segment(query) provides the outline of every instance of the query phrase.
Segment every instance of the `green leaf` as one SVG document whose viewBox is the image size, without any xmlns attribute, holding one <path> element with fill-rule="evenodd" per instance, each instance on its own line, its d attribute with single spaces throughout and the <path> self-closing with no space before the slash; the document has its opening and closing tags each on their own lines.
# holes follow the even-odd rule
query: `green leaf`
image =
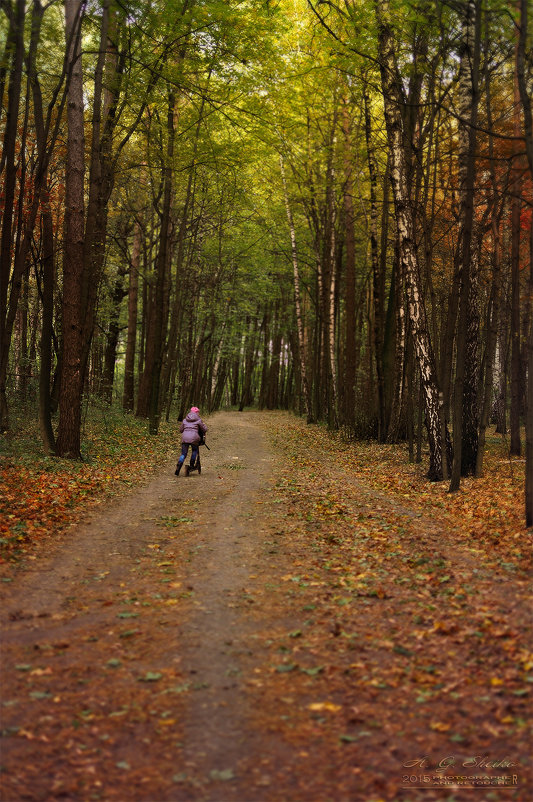
<svg viewBox="0 0 533 802">
<path fill-rule="evenodd" d="M 139 680 L 140 681 L 148 682 L 157 681 L 162 678 L 162 674 L 158 672 L 152 672 L 148 671 L 144 676 L 145 677 L 140 677 Z"/>
<path fill-rule="evenodd" d="M 131 766 L 130 765 L 127 761 L 121 761 L 116 763 L 116 767 L 123 770 L 130 770 Z"/>
<path fill-rule="evenodd" d="M 322 672 L 324 670 L 324 666 L 315 666 L 317 667 L 307 668 L 300 668 L 301 672 L 306 674 L 310 676 L 315 676 Z"/>
<path fill-rule="evenodd" d="M 212 780 L 216 780 L 227 781 L 234 779 L 234 773 L 232 769 L 216 770 L 216 769 L 210 771 L 209 775 Z"/>
<path fill-rule="evenodd" d="M 120 638 L 128 638 L 133 636 L 139 633 L 140 631 L 139 629 L 136 629 L 132 630 L 128 630 L 121 633 L 119 635 Z"/>
</svg>

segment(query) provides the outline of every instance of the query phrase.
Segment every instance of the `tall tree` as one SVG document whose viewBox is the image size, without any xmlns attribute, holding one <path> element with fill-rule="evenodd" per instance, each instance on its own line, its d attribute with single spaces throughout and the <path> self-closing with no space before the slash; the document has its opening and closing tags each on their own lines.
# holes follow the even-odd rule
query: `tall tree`
<svg viewBox="0 0 533 802">
<path fill-rule="evenodd" d="M 13 217 L 15 206 L 15 196 L 17 169 L 16 147 L 19 122 L 19 110 L 23 72 L 24 42 L 25 0 L 17 0 L 14 4 L 2 2 L 2 10 L 7 14 L 9 25 L 6 44 L 6 54 L 10 60 L 10 67 L 5 125 L 0 165 L 3 176 L 3 210 L 0 243 L 0 433 L 8 428 L 8 407 L 6 393 L 7 360 L 11 340 L 7 318 L 8 310 L 8 293 L 12 267 L 12 258 L 14 247 L 14 236 Z"/>
<path fill-rule="evenodd" d="M 123 408 L 127 411 L 133 411 L 135 398 L 135 384 L 134 380 L 137 327 L 138 301 L 138 282 L 142 241 L 142 231 L 140 223 L 136 220 L 134 226 L 133 243 L 129 271 L 128 302 L 128 319 L 127 338 L 124 373 L 123 402 Z"/>
<path fill-rule="evenodd" d="M 295 228 L 288 195 L 283 156 L 280 154 L 280 165 L 284 199 L 290 236 L 293 273 L 293 284 L 295 311 L 298 342 L 298 363 L 304 399 L 304 405 L 308 423 L 313 422 L 313 417 L 307 365 L 307 354 L 302 313 L 300 282 L 300 275 Z"/>
<path fill-rule="evenodd" d="M 378 53 L 387 133 L 391 162 L 391 180 L 395 210 L 399 254 L 404 272 L 408 303 L 409 316 L 416 355 L 420 372 L 425 404 L 426 422 L 430 452 L 429 479 L 442 480 L 444 451 L 439 420 L 439 392 L 434 354 L 430 337 L 420 279 L 420 275 L 417 252 L 415 247 L 413 209 L 408 192 L 409 181 L 407 160 L 405 150 L 405 133 L 401 110 L 405 105 L 404 90 L 397 63 L 394 31 L 390 6 L 388 0 L 376 0 L 376 8 L 378 28 Z"/>
<path fill-rule="evenodd" d="M 65 31 L 67 47 L 69 79 L 67 113 L 67 146 L 65 212 L 65 236 L 63 268 L 62 325 L 63 342 L 61 379 L 59 401 L 59 419 L 56 448 L 59 456 L 81 459 L 81 401 L 83 384 L 82 357 L 82 321 L 81 317 L 84 263 L 85 200 L 84 191 L 85 149 L 83 79 L 81 41 L 82 22 L 85 11 L 85 0 L 65 0 Z"/>
<path fill-rule="evenodd" d="M 458 116 L 459 166 L 458 174 L 460 206 L 460 225 L 457 248 L 459 255 L 456 261 L 459 271 L 459 313 L 457 333 L 456 360 L 453 412 L 453 458 L 450 491 L 458 490 L 462 473 L 474 473 L 477 455 L 477 399 L 475 395 L 477 388 L 475 365 L 477 358 L 477 328 L 468 324 L 475 319 L 471 309 L 476 306 L 473 255 L 474 190 L 476 164 L 476 133 L 479 97 L 478 85 L 481 32 L 480 0 L 466 0 L 463 11 L 458 88 Z M 463 437 L 467 437 L 468 455 L 467 465 L 463 459 Z M 465 386 L 474 397 L 465 404 Z"/>
<path fill-rule="evenodd" d="M 528 0 L 519 0 L 518 6 L 520 14 L 519 23 L 519 32 L 516 50 L 516 74 L 520 100 L 522 107 L 524 136 L 530 181 L 533 181 L 533 116 L 530 90 L 532 76 L 530 63 L 529 86 L 526 71 L 526 53 L 528 38 Z M 527 527 L 533 527 L 533 319 L 530 319 L 527 345 L 528 353 L 528 372 L 526 422 L 526 444 L 525 515 Z M 529 220 L 529 254 L 530 264 L 529 291 L 530 299 L 533 298 L 533 216 L 530 211 Z"/>
</svg>

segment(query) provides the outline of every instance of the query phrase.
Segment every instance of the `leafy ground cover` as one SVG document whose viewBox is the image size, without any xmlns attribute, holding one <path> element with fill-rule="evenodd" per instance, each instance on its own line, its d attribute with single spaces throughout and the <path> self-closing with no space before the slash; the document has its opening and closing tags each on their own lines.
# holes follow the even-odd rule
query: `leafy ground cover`
<svg viewBox="0 0 533 802">
<path fill-rule="evenodd" d="M 487 783 L 484 799 L 527 798 L 531 782 L 529 756 L 529 701 L 533 676 L 528 596 L 532 552 L 530 535 L 523 528 L 523 462 L 509 462 L 502 444 L 493 438 L 488 448 L 486 476 L 480 480 L 466 480 L 459 494 L 450 495 L 442 484 L 427 483 L 422 466 L 408 465 L 404 448 L 366 443 L 346 444 L 323 429 L 294 422 L 281 430 L 271 425 L 271 438 L 283 457 L 276 491 L 288 505 L 281 546 L 288 557 L 277 595 L 280 612 L 299 611 L 301 624 L 291 631 L 275 628 L 269 634 L 272 650 L 268 700 L 260 709 L 269 711 L 267 726 L 279 729 L 306 754 L 314 742 L 323 744 L 329 757 L 302 789 L 312 800 L 320 787 L 326 792 L 335 776 L 340 798 L 432 799 L 461 774 L 464 782 Z M 456 800 L 471 792 L 459 783 L 449 798 Z M 513 782 L 511 771 L 521 788 L 503 790 L 494 786 Z"/>
<path fill-rule="evenodd" d="M 176 424 L 162 423 L 158 438 L 148 435 L 146 422 L 107 408 L 92 410 L 85 420 L 82 446 L 83 462 L 76 462 L 49 457 L 43 454 L 36 420 L 15 412 L 11 433 L 0 438 L 0 562 L 21 558 L 46 544 L 50 545 L 53 538 L 74 522 L 92 505 L 132 487 L 176 451 L 179 438 Z"/>
<path fill-rule="evenodd" d="M 484 802 L 528 800 L 531 783 L 529 712 L 533 669 L 529 597 L 531 539 L 522 526 L 522 463 L 509 463 L 499 442 L 491 442 L 485 479 L 465 481 L 459 494 L 450 497 L 445 486 L 426 483 L 423 466 L 408 465 L 403 447 L 343 442 L 341 438 L 282 413 L 219 413 L 210 423 L 210 445 L 201 476 L 174 480 L 172 463 L 104 513 L 95 509 L 88 522 L 69 530 L 67 542 L 60 531 L 26 538 L 26 556 L 37 556 L 28 571 L 6 562 L 1 589 L 5 623 L 3 729 L 5 799 L 157 802 L 464 802 L 479 793 Z M 131 457 L 138 474 L 174 450 L 171 438 L 146 460 Z M 49 545 L 55 543 L 57 556 L 39 572 L 39 563 Z M 83 496 L 76 496 L 68 515 L 83 511 Z M 121 485 L 108 461 L 105 481 Z"/>
</svg>

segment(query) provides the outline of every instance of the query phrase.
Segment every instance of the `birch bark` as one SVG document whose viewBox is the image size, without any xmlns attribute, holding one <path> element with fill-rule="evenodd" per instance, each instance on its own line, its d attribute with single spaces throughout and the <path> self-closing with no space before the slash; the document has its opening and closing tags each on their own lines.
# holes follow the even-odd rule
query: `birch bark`
<svg viewBox="0 0 533 802">
<path fill-rule="evenodd" d="M 378 28 L 378 50 L 387 134 L 390 153 L 391 179 L 395 209 L 399 252 L 404 272 L 409 314 L 416 356 L 419 366 L 423 391 L 429 447 L 429 463 L 428 477 L 432 480 L 442 480 L 443 450 L 439 419 L 439 393 L 434 356 L 420 284 L 418 258 L 414 240 L 414 226 L 413 211 L 408 192 L 408 168 L 404 146 L 404 134 L 401 110 L 404 104 L 403 89 L 396 62 L 395 43 L 388 0 L 376 0 L 376 9 Z"/>
<path fill-rule="evenodd" d="M 300 277 L 297 246 L 295 230 L 292 212 L 289 202 L 283 157 L 280 154 L 280 166 L 286 212 L 289 227 L 291 246 L 291 254 L 293 270 L 293 282 L 295 309 L 298 339 L 298 349 L 299 367 L 301 380 L 304 396 L 305 407 L 308 424 L 313 421 L 310 390 L 307 372 L 307 358 L 305 345 L 300 286 Z"/>
</svg>

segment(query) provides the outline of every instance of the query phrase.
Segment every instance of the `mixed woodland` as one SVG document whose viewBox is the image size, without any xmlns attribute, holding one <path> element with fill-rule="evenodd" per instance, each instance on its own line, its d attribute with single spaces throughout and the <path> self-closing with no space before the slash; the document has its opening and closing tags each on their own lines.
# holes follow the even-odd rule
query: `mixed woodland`
<svg viewBox="0 0 533 802">
<path fill-rule="evenodd" d="M 526 458 L 526 526 L 533 526 L 533 116 L 533 36 L 529 0 L 187 0 L 0 0 L 0 428 L 6 437 L 13 429 L 13 410 L 22 406 L 38 420 L 45 453 L 80 460 L 84 404 L 112 405 L 145 422 L 154 437 L 164 419 L 180 419 L 193 403 L 206 413 L 225 407 L 291 410 L 350 439 L 408 443 L 410 460 L 427 462 L 427 476 L 457 491 L 464 476 L 482 476 L 487 428 L 495 426 L 513 456 Z"/>
</svg>

